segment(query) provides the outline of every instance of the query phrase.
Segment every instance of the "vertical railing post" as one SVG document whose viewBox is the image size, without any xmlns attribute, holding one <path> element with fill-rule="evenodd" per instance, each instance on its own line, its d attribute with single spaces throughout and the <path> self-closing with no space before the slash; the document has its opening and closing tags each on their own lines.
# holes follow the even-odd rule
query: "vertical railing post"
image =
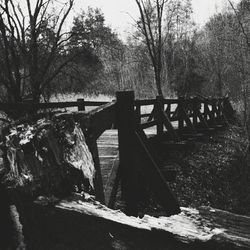
<svg viewBox="0 0 250 250">
<path fill-rule="evenodd" d="M 212 99 L 212 105 L 211 120 L 211 124 L 214 125 L 215 123 L 216 108 L 216 100 L 214 99 Z"/>
<path fill-rule="evenodd" d="M 135 114 L 135 120 L 136 126 L 139 126 L 141 122 L 141 108 L 140 104 L 138 104 L 136 105 Z"/>
<path fill-rule="evenodd" d="M 78 107 L 78 111 L 85 111 L 85 101 L 82 97 L 81 99 L 77 99 Z"/>
<path fill-rule="evenodd" d="M 221 102 L 221 100 L 219 97 L 217 103 L 218 117 L 218 121 L 221 122 L 222 118 L 222 113 L 221 104 L 220 106 Z"/>
<path fill-rule="evenodd" d="M 120 91 L 116 93 L 117 100 L 116 107 L 116 116 L 118 132 L 119 154 L 120 165 L 121 175 L 121 181 L 122 197 L 126 203 L 126 208 L 125 213 L 128 215 L 137 215 L 138 211 L 137 205 L 138 201 L 137 190 L 137 186 L 135 156 L 135 145 L 134 141 L 135 135 L 135 126 L 134 103 L 134 91 Z"/>
<path fill-rule="evenodd" d="M 184 98 L 182 97 L 180 97 L 178 101 L 178 127 L 180 134 L 183 131 L 184 125 L 183 111 L 184 105 Z"/>
<path fill-rule="evenodd" d="M 210 119 L 209 113 L 210 111 L 208 105 L 208 100 L 205 99 L 204 102 L 204 118 L 206 122 L 209 122 L 209 117 Z"/>
<path fill-rule="evenodd" d="M 198 125 L 197 127 L 198 123 L 198 113 L 199 105 L 199 101 L 197 97 L 194 97 L 192 101 L 193 101 L 193 124 L 196 129 L 197 129 Z"/>
<path fill-rule="evenodd" d="M 171 103 L 170 101 L 167 105 L 167 110 L 166 108 L 165 112 L 169 119 L 171 118 Z"/>
<path fill-rule="evenodd" d="M 164 110 L 164 100 L 162 95 L 160 95 L 156 97 L 156 111 L 157 127 L 157 136 L 162 136 L 163 134 L 163 121 L 161 111 Z"/>
<path fill-rule="evenodd" d="M 225 97 L 223 100 L 223 112 L 226 117 L 229 121 L 233 121 L 234 120 L 234 116 L 235 112 L 230 102 L 228 97 Z"/>
</svg>

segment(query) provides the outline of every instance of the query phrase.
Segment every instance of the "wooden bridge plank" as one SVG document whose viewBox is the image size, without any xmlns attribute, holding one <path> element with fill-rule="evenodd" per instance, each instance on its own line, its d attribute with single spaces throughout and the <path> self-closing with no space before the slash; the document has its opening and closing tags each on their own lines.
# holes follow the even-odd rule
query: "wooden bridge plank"
<svg viewBox="0 0 250 250">
<path fill-rule="evenodd" d="M 121 175 L 120 174 L 119 164 L 119 160 L 120 159 L 116 158 L 113 163 L 111 171 L 108 179 L 105 186 L 105 199 L 106 203 L 109 208 L 114 208 L 118 187 L 120 180 Z"/>
<path fill-rule="evenodd" d="M 107 130 L 98 138 L 97 142 L 99 154 L 101 171 L 102 175 L 104 190 L 105 188 L 108 180 L 110 175 L 111 175 L 112 167 L 117 159 L 119 159 L 118 152 L 118 137 L 117 130 Z"/>
</svg>

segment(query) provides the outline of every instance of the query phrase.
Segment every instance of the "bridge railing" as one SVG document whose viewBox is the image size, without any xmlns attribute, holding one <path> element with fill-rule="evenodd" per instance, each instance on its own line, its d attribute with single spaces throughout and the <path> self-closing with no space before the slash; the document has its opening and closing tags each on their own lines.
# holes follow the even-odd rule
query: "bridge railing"
<svg viewBox="0 0 250 250">
<path fill-rule="evenodd" d="M 134 100 L 134 92 L 118 92 L 116 106 L 116 120 L 118 131 L 119 151 L 119 155 L 121 174 L 121 185 L 123 196 L 127 205 L 126 210 L 127 214 L 137 215 L 138 199 L 140 198 L 137 175 L 139 170 L 143 172 L 143 177 L 160 204 L 164 207 L 166 211 L 169 215 L 177 213 L 180 211 L 178 202 L 170 187 L 166 181 L 166 177 L 162 174 L 160 163 L 157 159 L 151 144 L 143 130 L 147 128 L 155 126 L 157 131 L 157 135 L 160 140 L 169 140 L 176 142 L 189 138 L 190 134 L 197 136 L 203 132 L 204 134 L 213 130 L 219 125 L 224 126 L 233 117 L 233 110 L 227 98 L 213 99 L 206 99 L 194 98 L 186 99 L 182 98 L 176 99 L 165 99 L 161 96 L 157 96 L 156 99 L 144 100 Z"/>
<path fill-rule="evenodd" d="M 0 102 L 0 110 L 10 113 L 15 113 L 13 112 L 20 111 L 22 115 L 23 114 L 28 114 L 32 112 L 33 111 L 40 111 L 58 109 L 75 108 L 79 111 L 85 111 L 87 108 L 92 107 L 96 107 L 107 104 L 109 102 L 95 101 L 86 101 L 82 98 L 80 99 L 75 100 L 77 101 L 63 102 L 53 102 L 39 103 L 35 103 L 31 101 L 26 101 L 18 103 L 6 103 Z"/>
<path fill-rule="evenodd" d="M 134 100 L 135 110 L 135 120 L 137 125 L 144 129 L 155 126 L 157 127 L 157 135 L 161 135 L 164 131 L 164 130 L 168 130 L 172 131 L 178 129 L 178 133 L 188 130 L 192 132 L 196 132 L 196 130 L 203 129 L 208 129 L 214 126 L 221 124 L 227 123 L 231 119 L 233 114 L 233 110 L 229 101 L 228 98 L 223 98 L 215 99 L 209 98 L 205 99 L 195 98 L 186 99 L 182 98 L 176 99 L 165 99 L 159 95 L 156 99 L 144 100 Z M 142 112 L 142 107 L 148 107 L 150 106 L 152 107 L 150 112 Z"/>
</svg>

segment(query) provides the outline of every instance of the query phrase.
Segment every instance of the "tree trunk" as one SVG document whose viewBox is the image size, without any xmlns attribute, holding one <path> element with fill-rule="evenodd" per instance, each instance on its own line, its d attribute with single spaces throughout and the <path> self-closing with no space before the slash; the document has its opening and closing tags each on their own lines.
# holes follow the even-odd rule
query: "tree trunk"
<svg viewBox="0 0 250 250">
<path fill-rule="evenodd" d="M 155 78 L 157 90 L 157 92 L 159 96 L 163 96 L 162 88 L 161 83 L 161 74 L 160 69 L 159 71 L 155 65 L 154 69 L 155 67 Z"/>
</svg>

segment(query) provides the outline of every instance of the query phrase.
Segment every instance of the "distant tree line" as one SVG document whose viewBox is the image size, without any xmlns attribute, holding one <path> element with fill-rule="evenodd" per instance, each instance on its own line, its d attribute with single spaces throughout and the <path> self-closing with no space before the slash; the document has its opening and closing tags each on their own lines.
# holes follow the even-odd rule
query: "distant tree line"
<svg viewBox="0 0 250 250">
<path fill-rule="evenodd" d="M 230 2 L 228 8 L 210 18 L 204 27 L 198 29 L 192 20 L 192 6 L 190 0 L 135 0 L 139 10 L 140 16 L 135 22 L 135 27 L 126 41 L 122 41 L 117 34 L 106 24 L 104 15 L 100 9 L 89 8 L 74 17 L 72 27 L 66 28 L 65 23 L 73 7 L 74 0 L 64 0 L 60 2 L 52 0 L 22 1 L 0 0 L 0 96 L 1 100 L 16 102 L 28 100 L 36 101 L 47 100 L 54 93 L 76 92 L 114 94 L 116 90 L 133 89 L 139 97 L 150 97 L 160 94 L 167 96 L 190 96 L 198 94 L 204 96 L 228 96 L 244 102 L 247 117 L 249 85 L 250 13 L 250 0 L 242 0 L 237 6 Z"/>
</svg>

